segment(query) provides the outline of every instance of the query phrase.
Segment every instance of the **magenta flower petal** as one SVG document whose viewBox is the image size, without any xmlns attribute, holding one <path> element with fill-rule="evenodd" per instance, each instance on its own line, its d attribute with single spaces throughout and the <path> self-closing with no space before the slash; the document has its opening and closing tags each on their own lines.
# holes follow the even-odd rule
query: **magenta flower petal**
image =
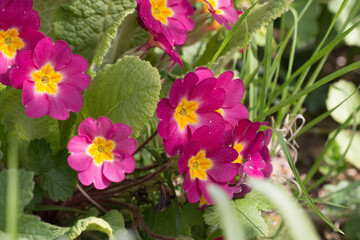
<svg viewBox="0 0 360 240">
<path fill-rule="evenodd" d="M 222 105 L 225 97 L 225 92 L 222 88 L 215 89 L 216 83 L 216 78 L 206 79 L 198 83 L 198 76 L 194 73 L 187 73 L 183 81 L 179 79 L 175 81 L 170 91 L 169 98 L 161 100 L 156 111 L 158 116 L 161 120 L 158 126 L 159 135 L 163 138 L 164 146 L 167 153 L 171 156 L 177 155 L 178 150 L 181 154 L 183 147 L 189 140 L 193 132 L 197 129 L 203 126 L 208 126 L 212 130 L 219 129 L 224 130 L 224 121 L 221 115 L 215 111 Z"/>
<path fill-rule="evenodd" d="M 79 135 L 87 136 L 88 137 L 90 141 L 93 141 L 95 137 L 95 136 L 99 135 L 98 131 L 98 127 L 95 120 L 92 118 L 85 118 L 87 119 L 83 120 L 81 124 L 79 125 L 78 130 Z"/>
<path fill-rule="evenodd" d="M 196 69 L 195 72 L 199 79 L 199 81 L 201 81 L 208 78 L 214 78 L 214 76 L 211 70 L 207 68 L 203 67 L 200 67 Z"/>
<path fill-rule="evenodd" d="M 69 116 L 69 111 L 75 112 L 79 112 L 83 104 L 82 93 L 90 83 L 90 76 L 82 72 L 75 72 L 78 70 L 84 71 L 85 67 L 84 61 L 77 54 L 76 58 L 79 62 L 80 66 L 76 68 L 77 63 L 72 61 L 73 55 L 69 46 L 66 42 L 62 41 L 52 42 L 51 38 L 43 38 L 36 46 L 33 52 L 29 51 L 25 51 L 17 53 L 16 62 L 18 66 L 11 69 L 10 74 L 11 82 L 15 88 L 23 88 L 23 104 L 26 105 L 30 100 L 32 105 L 39 104 L 39 106 L 34 106 L 27 109 L 28 116 L 39 116 L 39 111 L 35 108 L 41 108 L 41 114 L 45 105 L 47 109 L 46 114 L 59 120 L 66 120 Z M 31 100 L 32 96 L 38 99 L 43 99 L 46 103 Z M 65 67 L 68 73 L 73 73 L 67 75 L 62 72 Z M 37 111 L 37 114 L 32 114 L 28 111 Z M 75 65 L 71 68 L 66 65 Z M 22 87 L 27 83 L 27 88 Z"/>
<path fill-rule="evenodd" d="M 196 184 L 198 180 L 196 179 L 194 182 L 196 183 L 191 183 L 192 181 L 189 175 L 188 173 L 185 177 L 183 187 L 185 192 L 186 190 L 187 194 L 187 197 L 190 203 L 195 203 L 200 201 L 202 195 L 199 186 L 199 184 Z"/>
<path fill-rule="evenodd" d="M 88 186 L 92 184 L 93 183 L 95 188 L 99 190 L 105 189 L 106 188 L 110 185 L 111 181 L 110 181 L 104 176 L 102 172 L 103 170 L 103 165 L 99 166 L 94 163 L 92 163 L 89 168 L 88 168 L 84 171 L 82 171 L 78 173 L 78 177 L 80 181 L 83 185 Z"/>
<path fill-rule="evenodd" d="M 169 96 L 170 103 L 173 107 L 178 105 L 182 99 L 183 98 L 189 99 L 192 93 L 194 88 L 198 81 L 198 76 L 197 78 L 196 74 L 190 72 L 186 74 L 183 81 L 181 79 L 177 79 L 173 84 L 170 91 Z"/>
<path fill-rule="evenodd" d="M 35 66 L 39 69 L 45 65 L 50 62 L 54 66 L 54 70 L 57 71 L 61 70 L 65 67 L 71 63 L 72 57 L 72 52 L 70 46 L 64 41 L 60 40 L 54 43 L 51 38 L 46 38 L 41 41 L 38 44 L 35 48 L 33 54 L 33 59 Z"/>
<path fill-rule="evenodd" d="M 135 167 L 135 160 L 133 156 L 137 146 L 136 140 L 130 137 L 131 131 L 130 127 L 121 123 L 117 124 L 113 124 L 111 120 L 105 117 L 99 117 L 96 121 L 91 118 L 85 119 L 79 126 L 78 131 L 79 135 L 72 138 L 68 144 L 68 148 L 71 154 L 68 159 L 69 166 L 78 171 L 79 180 L 85 185 L 89 185 L 93 182 L 96 189 L 104 189 L 112 182 L 121 182 L 125 177 L 125 173 L 130 173 L 134 171 Z"/>
<path fill-rule="evenodd" d="M 214 167 L 208 170 L 208 174 L 217 182 L 227 182 L 232 180 L 236 177 L 237 173 L 238 175 L 239 167 L 238 165 L 231 163 L 236 160 L 238 154 L 233 148 L 229 147 L 224 147 L 214 150 L 213 154 L 209 155 L 209 158 L 215 163 Z"/>
<path fill-rule="evenodd" d="M 93 159 L 89 156 L 85 154 L 81 153 L 71 153 L 73 154 L 69 155 L 68 160 L 67 160 L 70 167 L 77 171 L 83 171 L 87 170 L 90 166 L 92 162 Z"/>
<path fill-rule="evenodd" d="M 3 11 L 9 6 L 13 4 L 20 4 L 22 8 L 24 8 L 26 10 L 31 10 L 33 6 L 33 1 L 31 0 L 2 0 L 0 3 L 0 10 Z"/>
<path fill-rule="evenodd" d="M 228 71 L 223 73 L 218 77 L 217 86 L 224 89 L 226 93 L 226 96 L 225 101 L 223 107 L 231 107 L 235 105 L 240 103 L 243 97 L 244 93 L 244 85 L 243 81 L 239 79 L 234 79 L 233 81 L 234 74 L 232 71 Z"/>
<path fill-rule="evenodd" d="M 143 27 L 151 33 L 155 35 L 163 34 L 166 39 L 172 47 L 176 45 L 184 44 L 187 37 L 187 32 L 194 28 L 194 23 L 189 16 L 193 14 L 192 6 L 185 0 L 168 0 L 160 1 L 146 0 L 141 1 L 137 1 L 137 8 L 139 19 Z"/>
<path fill-rule="evenodd" d="M 104 164 L 103 171 L 104 177 L 105 175 L 107 179 L 112 182 L 120 182 L 124 180 L 125 176 L 125 174 L 121 167 L 118 166 L 119 161 L 114 160 L 116 161 L 112 162 L 105 162 Z"/>
<path fill-rule="evenodd" d="M 73 54 L 71 63 L 66 66 L 62 69 L 62 73 L 65 75 L 70 76 L 76 74 L 77 74 L 80 72 L 86 72 L 89 67 L 89 65 L 86 59 L 79 55 L 75 54 Z"/>
<path fill-rule="evenodd" d="M 23 90 L 22 101 L 25 107 L 25 112 L 27 116 L 35 118 L 41 117 L 45 115 L 49 110 L 49 102 L 46 95 L 39 95 L 35 94 L 30 90 L 33 89 L 35 84 L 31 82 L 25 82 L 23 85 Z"/>
<path fill-rule="evenodd" d="M 10 79 L 9 78 L 9 74 L 10 70 L 9 66 L 13 66 L 15 62 L 15 59 L 8 59 L 8 58 L 3 55 L 5 54 L 0 53 L 0 83 L 1 83 L 8 86 L 11 85 Z"/>
<path fill-rule="evenodd" d="M 197 154 L 200 150 L 200 143 L 194 139 L 194 142 L 191 144 L 186 144 L 184 148 L 183 154 L 181 154 L 178 160 L 178 169 L 180 174 L 183 175 L 185 174 L 188 169 L 188 159 Z"/>
</svg>

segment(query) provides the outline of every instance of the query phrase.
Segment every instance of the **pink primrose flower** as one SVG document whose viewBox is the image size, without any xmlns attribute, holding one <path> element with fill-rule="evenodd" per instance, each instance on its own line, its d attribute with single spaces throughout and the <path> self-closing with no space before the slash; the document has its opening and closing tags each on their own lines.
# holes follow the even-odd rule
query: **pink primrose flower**
<svg viewBox="0 0 360 240">
<path fill-rule="evenodd" d="M 11 1 L 11 4 L 7 1 L 1 3 L 0 8 L 0 82 L 5 85 L 10 85 L 9 74 L 10 68 L 14 66 L 16 57 L 19 51 L 28 50 L 33 50 L 36 45 L 41 39 L 45 37 L 42 33 L 38 32 L 40 25 L 40 17 L 36 11 L 30 9 L 26 10 L 24 5 L 20 4 L 19 1 Z"/>
<path fill-rule="evenodd" d="M 161 120 L 158 126 L 159 135 L 163 138 L 164 146 L 167 153 L 171 156 L 173 156 L 182 151 L 183 147 L 189 140 L 192 134 L 197 129 L 203 126 L 209 126 L 210 130 L 217 129 L 224 130 L 224 121 L 221 115 L 215 111 L 223 105 L 225 98 L 225 91 L 220 88 L 215 89 L 216 83 L 216 78 L 209 78 L 200 82 L 198 77 L 195 73 L 191 72 L 185 75 L 184 80 L 178 78 L 174 83 L 170 91 L 169 98 L 164 98 L 159 102 L 156 113 Z"/>
<path fill-rule="evenodd" d="M 137 0 L 137 9 L 139 18 L 142 26 L 145 26 L 146 30 L 155 35 L 157 35 L 160 33 L 164 35 L 164 36 L 172 47 L 176 45 L 181 45 L 185 43 L 187 36 L 187 32 L 194 28 L 194 22 L 189 16 L 193 15 L 194 11 L 190 3 L 186 0 Z"/>
<path fill-rule="evenodd" d="M 241 103 L 244 93 L 244 85 L 242 79 L 233 79 L 235 74 L 231 71 L 227 71 L 218 76 L 217 81 L 216 88 L 221 88 L 225 90 L 226 95 L 224 103 L 220 108 L 215 111 L 219 112 L 223 116 L 225 124 L 225 136 L 226 144 L 230 144 L 232 139 L 232 131 L 235 125 L 239 120 L 244 118 L 248 118 L 248 112 L 245 106 Z M 205 79 L 210 78 L 215 78 L 212 72 L 209 68 L 201 67 L 196 69 L 195 73 L 199 78 L 200 82 Z"/>
<path fill-rule="evenodd" d="M 35 118 L 47 115 L 60 120 L 66 120 L 69 116 L 69 111 L 76 112 L 81 110 L 83 103 L 82 93 L 89 85 L 91 80 L 89 75 L 84 73 L 88 68 L 88 62 L 82 57 L 72 53 L 70 46 L 64 41 L 60 40 L 54 43 L 50 38 L 43 38 L 36 46 L 33 51 L 25 51 L 19 52 L 16 61 L 17 66 L 11 69 L 10 74 L 11 84 L 16 88 L 23 90 L 22 99 L 27 116 Z"/>
<path fill-rule="evenodd" d="M 70 154 L 68 158 L 68 163 L 74 170 L 78 171 L 78 176 L 81 183 L 87 186 L 93 183 L 96 189 L 103 189 L 109 186 L 111 182 L 119 182 L 123 181 L 125 177 L 125 173 L 130 173 L 134 171 L 135 167 L 135 160 L 133 156 L 137 146 L 137 140 L 130 137 L 132 130 L 128 125 L 121 123 L 113 124 L 111 120 L 106 117 L 99 117 L 96 121 L 92 118 L 85 119 L 79 126 L 78 131 L 79 135 L 72 138 L 69 142 L 68 147 Z"/>
<path fill-rule="evenodd" d="M 267 145 L 268 145 L 271 139 L 272 133 L 271 129 L 264 131 L 258 131 L 262 123 L 256 122 L 252 122 L 247 119 L 241 119 L 234 128 L 233 133 L 233 141 L 232 146 L 238 153 L 238 157 L 233 163 L 239 163 L 243 165 L 243 170 L 245 174 L 251 177 L 258 178 L 268 178 L 272 171 L 271 159 Z"/>
<path fill-rule="evenodd" d="M 1 0 L 0 3 L 0 11 L 3 11 L 8 7 L 14 4 L 20 5 L 22 7 L 27 11 L 27 10 L 31 10 L 33 6 L 33 1 L 31 0 Z"/>
<path fill-rule="evenodd" d="M 230 31 L 231 27 L 229 23 L 234 24 L 235 24 L 238 19 L 238 13 L 234 7 L 233 6 L 232 0 L 200 0 L 204 3 L 205 11 L 206 11 L 210 12 L 216 21 L 221 25 L 223 25 Z"/>
<path fill-rule="evenodd" d="M 189 141 L 185 146 L 178 160 L 178 167 L 180 174 L 185 175 L 183 187 L 184 191 L 187 192 L 187 197 L 190 202 L 195 203 L 200 201 L 201 206 L 205 203 L 213 204 L 213 202 L 206 190 L 206 184 L 216 184 L 222 187 L 231 197 L 231 193 L 228 188 L 228 182 L 233 181 L 239 170 L 239 164 L 234 164 L 233 162 L 237 157 L 237 152 L 232 148 L 224 145 L 223 131 L 219 130 L 211 130 L 206 125 L 196 130 Z"/>
</svg>

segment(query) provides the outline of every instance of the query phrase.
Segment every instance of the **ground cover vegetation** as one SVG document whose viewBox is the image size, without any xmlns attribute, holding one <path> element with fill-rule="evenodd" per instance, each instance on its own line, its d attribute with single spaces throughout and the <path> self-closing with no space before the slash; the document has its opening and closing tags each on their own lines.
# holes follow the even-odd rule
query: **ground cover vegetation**
<svg viewBox="0 0 360 240">
<path fill-rule="evenodd" d="M 359 72 L 360 64 L 360 1 L 350 0 L 72 0 L 2 0 L 0 6 L 0 193 L 0 239 L 175 239 L 180 240 L 299 239 L 360 239 L 358 226 L 360 209 L 360 161 L 358 156 L 360 112 Z"/>
</svg>

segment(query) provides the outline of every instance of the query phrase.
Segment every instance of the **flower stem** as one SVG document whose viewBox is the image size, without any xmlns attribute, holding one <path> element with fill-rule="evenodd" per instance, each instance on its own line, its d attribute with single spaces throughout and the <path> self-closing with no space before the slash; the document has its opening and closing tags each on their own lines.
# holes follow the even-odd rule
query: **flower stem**
<svg viewBox="0 0 360 240">
<path fill-rule="evenodd" d="M 153 134 L 138 147 L 134 153 L 135 154 L 144 148 L 157 134 L 159 132 L 156 130 Z"/>
<path fill-rule="evenodd" d="M 93 204 L 101 210 L 106 213 L 108 211 L 104 208 L 92 198 L 87 194 L 79 184 L 77 184 L 77 187 L 78 189 L 85 197 L 87 199 Z"/>
</svg>

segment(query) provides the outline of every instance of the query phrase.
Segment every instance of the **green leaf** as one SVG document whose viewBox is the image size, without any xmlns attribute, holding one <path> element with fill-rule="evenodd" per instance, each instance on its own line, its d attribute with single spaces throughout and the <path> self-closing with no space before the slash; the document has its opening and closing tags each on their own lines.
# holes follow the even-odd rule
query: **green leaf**
<svg viewBox="0 0 360 240">
<path fill-rule="evenodd" d="M 19 197 L 17 202 L 18 206 L 18 213 L 21 213 L 24 207 L 30 202 L 33 197 L 33 191 L 34 185 L 33 178 L 34 174 L 32 172 L 28 172 L 22 169 L 18 170 L 18 174 L 17 175 L 19 178 L 18 183 L 19 181 L 19 193 L 18 195 Z M 8 174 L 8 170 L 4 170 L 0 172 L 0 209 L 2 209 L 0 212 L 0 230 L 5 230 L 5 216 L 6 202 L 7 188 Z"/>
<path fill-rule="evenodd" d="M 67 150 L 62 150 L 56 154 L 53 158 L 53 167 L 42 175 L 42 179 L 41 183 L 44 190 L 48 191 L 49 196 L 52 200 L 57 201 L 62 200 L 60 201 L 65 201 L 71 198 L 73 193 L 76 189 L 77 175 L 76 171 L 70 168 L 67 162 L 68 155 Z"/>
<path fill-rule="evenodd" d="M 83 56 L 89 61 L 90 61 L 95 54 L 97 47 L 101 40 L 104 34 L 111 25 L 119 16 L 124 10 L 135 8 L 136 4 L 135 0 L 90 0 L 86 1 L 82 0 L 75 0 L 63 5 L 62 5 L 57 18 L 54 24 L 54 29 L 56 37 L 64 40 L 68 42 L 72 48 L 74 52 Z"/>
<path fill-rule="evenodd" d="M 35 176 L 36 175 L 40 175 L 48 171 L 52 168 L 54 164 L 53 165 L 52 153 L 49 144 L 44 140 L 46 139 L 36 139 L 32 141 L 31 141 L 28 148 L 28 153 L 27 153 L 29 158 L 28 169 L 34 171 Z"/>
<path fill-rule="evenodd" d="M 104 220 L 100 218 L 94 217 L 87 217 L 89 218 L 82 219 L 76 222 L 74 226 L 70 228 L 67 234 L 70 239 L 74 239 L 78 237 L 83 231 L 90 231 L 94 230 L 102 232 L 106 234 L 107 234 L 110 239 L 113 239 L 113 231 L 110 225 Z"/>
<path fill-rule="evenodd" d="M 3 154 L 1 150 L 0 151 L 0 161 L 3 157 Z M 0 149 L 1 147 L 1 140 L 0 142 Z"/>
<path fill-rule="evenodd" d="M 287 192 L 285 192 L 280 188 L 268 182 L 264 181 L 257 181 L 250 179 L 250 185 L 254 187 L 255 190 L 261 193 L 265 196 L 272 201 L 272 202 L 279 210 L 281 214 L 284 218 L 286 223 L 293 238 L 291 239 L 297 240 L 310 239 L 315 240 L 320 239 L 309 217 L 307 216 L 305 211 L 297 204 L 295 200 L 290 197 Z"/>
<path fill-rule="evenodd" d="M 83 117 L 78 117 L 78 122 L 88 117 L 92 117 L 96 119 L 101 116 L 105 116 L 109 118 L 115 123 L 124 123 L 132 127 L 133 132 L 132 135 L 136 137 L 143 128 L 153 116 L 156 109 L 159 98 L 161 86 L 160 81 L 160 76 L 156 68 L 152 67 L 148 62 L 140 60 L 139 58 L 131 56 L 126 56 L 112 65 L 106 65 L 96 76 L 93 80 L 84 97 L 84 103 L 83 108 L 79 114 Z"/>
<path fill-rule="evenodd" d="M 352 135 L 351 131 L 347 130 L 343 130 L 336 136 L 335 140 L 336 144 L 339 148 L 339 153 L 340 151 L 341 155 L 345 153 L 347 151 L 345 159 L 352 164 L 357 168 L 360 169 L 359 149 L 360 143 L 360 132 L 356 132 L 350 146 L 348 150 L 347 149 L 350 142 Z M 330 134 L 329 136 L 333 135 L 334 134 Z"/>
<path fill-rule="evenodd" d="M 29 148 L 28 147 L 29 142 L 34 139 L 39 138 L 47 137 L 49 133 L 48 132 L 48 122 L 46 117 L 38 118 L 31 118 L 25 115 L 25 108 L 22 103 L 21 90 L 11 88 L 7 88 L 5 92 L 4 96 L 0 101 L 0 110 L 4 115 L 4 122 L 7 130 L 13 134 L 16 140 L 19 145 L 19 159 L 22 161 L 26 161 L 27 157 L 26 152 L 22 150 Z"/>
<path fill-rule="evenodd" d="M 127 234 L 127 230 L 125 228 L 124 219 L 121 213 L 116 210 L 111 210 L 108 212 L 103 216 L 101 218 L 107 222 L 111 227 L 113 231 L 113 234 L 118 238 Z"/>
<path fill-rule="evenodd" d="M 40 31 L 46 35 L 48 37 L 55 38 L 54 27 L 54 22 L 58 13 L 61 4 L 68 2 L 70 0 L 36 0 L 38 1 L 33 1 L 33 9 L 37 11 L 39 13 L 41 22 L 40 29 Z"/>
<path fill-rule="evenodd" d="M 43 139 L 37 139 L 31 142 L 28 150 L 29 162 L 29 168 L 35 172 L 35 175 L 41 175 L 41 182 L 42 188 L 48 192 L 49 196 L 52 200 L 57 201 L 61 200 L 64 201 L 70 199 L 74 190 L 75 190 L 77 177 L 76 172 L 69 167 L 67 162 L 68 152 L 67 150 L 63 150 L 58 152 L 55 156 L 52 155 L 50 145 Z"/>
<path fill-rule="evenodd" d="M 52 235 L 48 228 L 46 223 L 42 222 L 39 217 L 32 215 L 23 215 L 19 217 L 18 222 L 18 238 L 20 239 L 33 240 L 48 240 L 52 238 Z"/>
<path fill-rule="evenodd" d="M 356 86 L 351 82 L 344 80 L 340 80 L 335 83 L 330 85 L 329 91 L 328 93 L 328 97 L 326 101 L 326 106 L 328 110 L 332 109 L 336 106 L 351 94 L 357 90 Z M 358 91 L 345 102 L 334 111 L 331 114 L 332 118 L 341 124 L 345 122 L 348 117 L 353 114 L 355 110 L 360 104 L 360 92 Z M 356 116 L 356 123 L 360 125 L 360 112 L 358 112 Z"/>
<path fill-rule="evenodd" d="M 267 236 L 268 232 L 268 227 L 265 221 L 261 215 L 261 211 L 267 209 L 271 209 L 272 207 L 268 200 L 258 193 L 252 190 L 245 198 L 238 199 L 232 201 L 232 206 L 233 210 L 236 214 L 238 221 L 243 227 L 247 238 L 251 238 L 257 236 Z M 219 216 L 220 212 L 216 211 L 214 207 L 209 207 L 205 209 L 204 218 L 206 223 L 212 226 L 218 227 L 222 227 Z"/>
<path fill-rule="evenodd" d="M 165 236 L 170 236 L 174 237 L 177 236 L 176 229 L 176 215 L 174 210 L 173 203 L 172 203 L 169 208 L 168 208 L 163 211 L 155 211 L 153 207 L 149 207 L 145 208 L 143 214 L 144 220 L 148 228 L 154 233 Z M 191 234 L 191 230 L 189 226 L 185 223 L 183 223 L 181 231 L 181 235 L 185 235 L 189 236 Z M 147 236 L 146 235 L 145 239 L 155 239 Z"/>
<path fill-rule="evenodd" d="M 94 58 L 90 66 L 91 66 L 88 72 L 91 77 L 94 78 L 97 72 L 103 68 L 105 64 L 113 64 L 120 54 L 126 50 L 129 47 L 131 38 L 135 31 L 137 26 L 138 26 L 136 17 L 137 15 L 132 8 L 131 10 L 123 11 L 107 31 L 101 41 L 97 50 Z"/>
<path fill-rule="evenodd" d="M 62 237 L 66 234 L 68 233 L 71 228 L 69 227 L 62 227 L 50 224 L 47 224 L 48 228 L 52 235 L 53 240 L 54 239 L 57 239 Z"/>
<path fill-rule="evenodd" d="M 246 18 L 245 21 L 241 24 L 220 55 L 220 57 L 233 53 L 242 48 L 248 42 L 245 42 L 246 28 L 246 24 L 247 22 L 248 36 L 248 40 L 253 35 L 263 26 L 282 15 L 289 6 L 292 0 L 279 0 L 275 1 L 271 0 L 263 0 L 255 6 Z M 202 65 L 206 65 L 214 55 L 214 50 L 219 48 L 224 38 L 219 31 L 210 40 L 203 55 L 199 60 L 196 65 L 198 66 Z"/>
<path fill-rule="evenodd" d="M 203 218 L 202 217 L 203 212 L 199 209 L 198 204 L 192 204 L 188 202 L 181 210 L 181 222 L 185 225 L 191 227 L 192 227 L 203 222 Z"/>
</svg>

